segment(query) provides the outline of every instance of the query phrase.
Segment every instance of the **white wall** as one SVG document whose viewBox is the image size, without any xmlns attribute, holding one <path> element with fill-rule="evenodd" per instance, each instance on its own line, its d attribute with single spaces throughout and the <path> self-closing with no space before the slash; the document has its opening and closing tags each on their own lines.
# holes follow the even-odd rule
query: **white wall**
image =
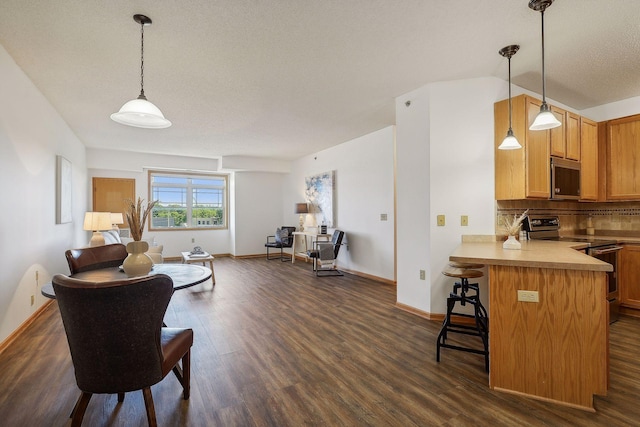
<svg viewBox="0 0 640 427">
<path fill-rule="evenodd" d="M 265 245 L 267 235 L 274 235 L 276 228 L 287 224 L 282 223 L 283 214 L 282 207 L 282 191 L 285 175 L 278 173 L 256 172 L 235 172 L 234 232 L 234 248 L 232 252 L 236 256 L 247 255 L 266 254 Z"/>
<path fill-rule="evenodd" d="M 444 313 L 446 309 L 446 298 L 451 288 L 451 281 L 441 274 L 450 254 L 460 242 L 462 234 L 495 234 L 495 220 L 493 148 L 493 103 L 507 96 L 507 84 L 503 81 L 494 77 L 432 84 L 397 98 L 396 107 L 397 136 L 398 282 L 398 302 L 428 313 Z M 436 216 L 440 214 L 445 215 L 445 227 L 437 227 Z M 460 224 L 460 215 L 469 215 L 469 226 L 463 228 Z M 426 270 L 426 280 L 419 280 L 420 269 Z M 483 300 L 487 300 L 486 283 L 484 285 Z M 408 108 L 406 101 L 412 101 Z"/>
<path fill-rule="evenodd" d="M 623 117 L 631 115 L 640 114 L 640 96 L 631 98 L 592 108 L 583 110 L 578 112 L 581 115 L 599 122 Z"/>
<path fill-rule="evenodd" d="M 50 280 L 54 273 L 68 273 L 68 268 L 64 255 L 65 250 L 85 242 L 85 232 L 81 229 L 86 204 L 87 184 L 85 160 L 85 148 L 64 121 L 0 45 L 0 91 L 2 99 L 0 103 L 0 187 L 2 210 L 5 214 L 0 224 L 0 269 L 2 276 L 0 283 L 0 341 L 4 340 L 39 307 L 48 300 L 40 294 L 40 286 Z M 72 163 L 72 223 L 55 225 L 55 195 L 56 155 L 62 155 Z M 30 304 L 31 294 L 35 299 L 34 305 Z"/>
<path fill-rule="evenodd" d="M 393 168 L 394 150 L 394 126 L 386 128 L 305 157 L 299 159 L 293 162 L 291 174 L 286 177 L 282 202 L 283 224 L 298 226 L 299 220 L 293 209 L 296 202 L 304 202 L 305 177 L 334 170 L 336 189 L 334 207 L 335 227 L 345 232 L 345 241 L 347 245 L 340 250 L 338 261 L 339 267 L 394 281 L 394 172 Z M 381 221 L 380 214 L 387 214 L 387 221 Z"/>
</svg>

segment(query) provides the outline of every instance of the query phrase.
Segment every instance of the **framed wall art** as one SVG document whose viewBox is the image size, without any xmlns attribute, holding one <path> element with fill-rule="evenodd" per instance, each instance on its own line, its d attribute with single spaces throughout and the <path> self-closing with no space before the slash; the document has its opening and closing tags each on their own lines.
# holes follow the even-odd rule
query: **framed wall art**
<svg viewBox="0 0 640 427">
<path fill-rule="evenodd" d="M 305 197 L 312 207 L 312 211 L 315 216 L 316 221 L 319 226 L 323 224 L 331 228 L 335 227 L 334 208 L 335 184 L 335 171 L 330 171 L 305 178 Z"/>
<path fill-rule="evenodd" d="M 72 223 L 72 165 L 70 161 L 63 157 L 58 155 L 56 158 L 56 224 Z"/>
</svg>

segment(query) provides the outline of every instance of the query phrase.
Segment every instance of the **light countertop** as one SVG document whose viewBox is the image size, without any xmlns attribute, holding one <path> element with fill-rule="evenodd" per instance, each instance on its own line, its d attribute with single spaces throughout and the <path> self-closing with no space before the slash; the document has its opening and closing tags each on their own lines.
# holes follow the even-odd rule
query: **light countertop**
<svg viewBox="0 0 640 427">
<path fill-rule="evenodd" d="M 612 265 L 578 251 L 585 248 L 589 244 L 574 242 L 566 242 L 535 240 L 523 241 L 521 250 L 510 250 L 502 248 L 502 241 L 496 242 L 462 242 L 449 256 L 450 261 L 473 263 L 480 263 L 488 265 L 495 265 L 574 270 L 601 271 L 613 271 Z M 623 240 L 619 237 L 615 240 Z"/>
</svg>

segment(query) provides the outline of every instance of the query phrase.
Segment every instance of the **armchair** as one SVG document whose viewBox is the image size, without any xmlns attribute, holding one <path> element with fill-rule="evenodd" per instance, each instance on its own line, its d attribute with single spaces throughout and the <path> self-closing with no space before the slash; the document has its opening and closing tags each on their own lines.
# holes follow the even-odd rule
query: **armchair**
<svg viewBox="0 0 640 427">
<path fill-rule="evenodd" d="M 284 257 L 284 248 L 292 248 L 295 236 L 292 233 L 296 231 L 296 227 L 288 226 L 284 226 L 277 229 L 275 235 L 267 236 L 267 240 L 265 244 L 267 252 L 267 260 L 274 260 L 279 258 L 282 262 L 286 261 L 290 261 L 294 255 L 292 252 L 291 257 L 287 258 Z M 280 249 L 280 257 L 269 257 L 269 249 L 271 248 Z"/>
<path fill-rule="evenodd" d="M 313 259 L 313 269 L 318 277 L 331 276 L 342 276 L 343 274 L 336 267 L 336 262 L 338 255 L 344 236 L 344 232 L 339 230 L 335 230 L 330 241 L 313 241 L 313 249 L 307 251 L 307 256 Z"/>
<path fill-rule="evenodd" d="M 71 275 L 81 272 L 111 267 L 117 267 L 121 265 L 128 254 L 124 245 L 120 243 L 110 244 L 102 246 L 98 246 L 66 250 L 65 254 Z"/>
<path fill-rule="evenodd" d="M 190 350 L 193 343 L 193 329 L 163 328 L 163 318 L 173 292 L 172 278 L 163 274 L 97 284 L 57 274 L 52 280 L 75 371 L 76 383 L 81 392 L 72 413 L 72 426 L 80 426 L 92 394 L 117 394 L 119 403 L 123 401 L 126 392 L 142 389 L 149 426 L 157 426 L 151 386 L 161 381 L 172 370 L 183 387 L 183 399 L 188 400 L 190 392 Z"/>
</svg>

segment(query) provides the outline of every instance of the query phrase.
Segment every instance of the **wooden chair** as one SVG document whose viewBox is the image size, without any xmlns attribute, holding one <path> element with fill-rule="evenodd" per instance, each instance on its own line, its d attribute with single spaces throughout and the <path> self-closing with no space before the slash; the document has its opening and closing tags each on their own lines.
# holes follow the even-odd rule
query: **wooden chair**
<svg viewBox="0 0 640 427">
<path fill-rule="evenodd" d="M 81 272 L 111 267 L 116 267 L 120 266 L 128 255 L 125 245 L 121 244 L 111 244 L 107 245 L 75 249 L 69 249 L 64 253 L 68 263 L 71 275 Z"/>
<path fill-rule="evenodd" d="M 265 245 L 267 253 L 267 260 L 272 260 L 279 259 L 282 261 L 289 261 L 292 259 L 284 256 L 284 248 L 293 248 L 294 238 L 293 232 L 296 232 L 296 227 L 288 226 L 284 226 L 277 229 L 275 235 L 268 236 Z M 270 248 L 280 249 L 280 257 L 269 257 L 269 250 Z M 294 254 L 290 255 L 294 257 Z"/>
<path fill-rule="evenodd" d="M 118 281 L 97 283 L 84 281 L 57 274 L 52 280 L 68 342 L 75 371 L 76 381 L 81 393 L 72 413 L 72 426 L 80 426 L 92 394 L 118 394 L 118 401 L 123 402 L 125 393 L 142 389 L 149 426 L 156 426 L 156 416 L 150 387 L 163 379 L 172 370 L 182 385 L 184 400 L 188 399 L 190 392 L 190 350 L 193 343 L 193 330 L 162 327 L 165 313 L 173 292 L 173 284 L 170 277 L 162 274 Z M 182 367 L 178 364 L 182 359 Z"/>
</svg>

